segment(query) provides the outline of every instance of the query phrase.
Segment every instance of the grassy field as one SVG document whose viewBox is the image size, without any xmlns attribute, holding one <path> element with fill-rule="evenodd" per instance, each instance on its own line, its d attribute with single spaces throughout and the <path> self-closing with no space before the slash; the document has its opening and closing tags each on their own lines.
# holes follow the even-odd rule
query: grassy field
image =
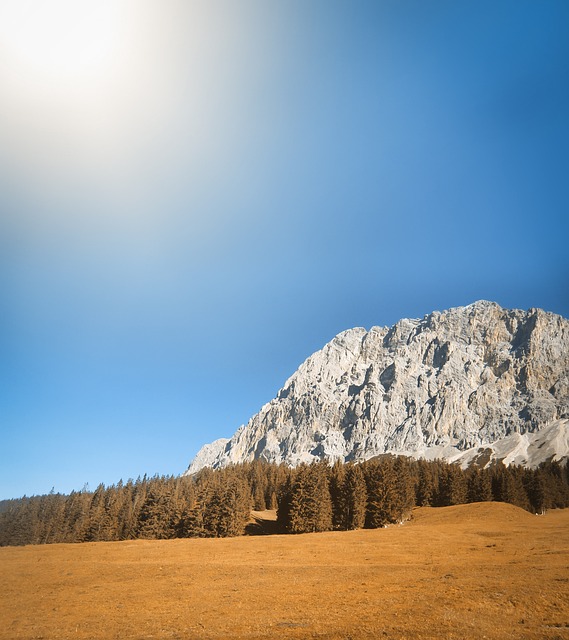
<svg viewBox="0 0 569 640">
<path fill-rule="evenodd" d="M 197 539 L 0 548 L 0 638 L 10 640 L 104 639 L 295 638 L 357 639 L 364 638 L 545 638 L 569 640 L 569 509 L 536 516 L 506 504 L 486 503 L 434 509 L 415 509 L 412 521 L 385 529 L 286 536 L 253 536 L 229 539 Z"/>
</svg>

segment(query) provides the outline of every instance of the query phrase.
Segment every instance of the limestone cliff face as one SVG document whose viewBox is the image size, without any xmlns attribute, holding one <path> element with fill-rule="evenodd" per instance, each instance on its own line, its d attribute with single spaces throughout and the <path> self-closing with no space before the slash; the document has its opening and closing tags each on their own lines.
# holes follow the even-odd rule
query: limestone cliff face
<svg viewBox="0 0 569 640">
<path fill-rule="evenodd" d="M 192 473 L 204 466 L 220 467 L 257 458 L 294 465 L 318 459 L 362 460 L 387 452 L 423 457 L 443 457 L 456 460 L 463 452 L 495 443 L 514 434 L 532 434 L 558 420 L 562 432 L 566 433 L 569 415 L 569 320 L 536 308 L 525 311 L 504 309 L 492 302 L 481 301 L 468 306 L 432 313 L 419 320 L 403 319 L 392 327 L 354 328 L 339 334 L 321 350 L 309 357 L 287 381 L 275 399 L 266 405 L 229 440 L 222 440 L 202 448 L 186 473 Z"/>
</svg>

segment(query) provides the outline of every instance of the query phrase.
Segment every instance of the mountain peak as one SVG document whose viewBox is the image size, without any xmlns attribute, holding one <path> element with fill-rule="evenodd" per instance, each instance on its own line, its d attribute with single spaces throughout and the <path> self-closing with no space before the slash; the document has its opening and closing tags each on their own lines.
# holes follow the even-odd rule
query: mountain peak
<svg viewBox="0 0 569 640">
<path fill-rule="evenodd" d="M 354 328 L 341 332 L 320 350 L 310 356 L 286 382 L 277 395 L 228 441 L 223 439 L 202 448 L 186 473 L 192 473 L 204 466 L 218 467 L 255 459 L 294 465 L 315 460 L 363 460 L 384 453 L 473 461 L 477 455 L 464 454 L 493 445 L 514 435 L 535 434 L 555 422 L 555 444 L 550 457 L 564 457 L 569 410 L 569 320 L 541 310 L 508 310 L 493 302 L 481 300 L 468 305 L 426 315 L 423 319 L 402 319 L 391 327 Z M 497 448 L 502 452 L 515 445 L 517 436 Z M 528 435 L 524 440 L 527 451 L 534 451 L 532 438 Z M 525 464 L 532 465 L 537 454 L 528 455 Z"/>
</svg>

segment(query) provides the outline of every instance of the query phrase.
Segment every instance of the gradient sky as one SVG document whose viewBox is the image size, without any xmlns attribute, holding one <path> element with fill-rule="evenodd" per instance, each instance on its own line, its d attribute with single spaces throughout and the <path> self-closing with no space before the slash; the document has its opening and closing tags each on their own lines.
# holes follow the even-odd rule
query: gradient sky
<svg viewBox="0 0 569 640">
<path fill-rule="evenodd" d="M 341 331 L 356 326 L 390 325 L 398 320 L 486 299 L 514 308 L 539 307 L 569 317 L 569 3 L 565 0 L 464 1 L 352 0 L 202 0 L 0 0 L 0 498 L 77 489 L 145 474 L 180 474 L 203 443 L 231 435 L 272 397 L 303 360 Z"/>
</svg>

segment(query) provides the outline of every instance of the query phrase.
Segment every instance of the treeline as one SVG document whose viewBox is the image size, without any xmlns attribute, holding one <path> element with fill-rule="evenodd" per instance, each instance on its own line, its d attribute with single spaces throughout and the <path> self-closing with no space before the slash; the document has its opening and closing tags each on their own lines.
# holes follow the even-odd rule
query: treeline
<svg viewBox="0 0 569 640">
<path fill-rule="evenodd" d="M 414 506 L 449 506 L 473 502 L 496 501 L 507 502 L 535 513 L 541 513 L 551 508 L 569 507 L 569 467 L 552 462 L 533 470 L 517 466 L 495 465 L 487 469 L 472 468 L 464 471 L 458 466 L 439 461 L 417 461 L 405 457 L 383 456 L 377 459 L 357 464 L 335 464 L 331 467 L 323 463 L 301 466 L 291 471 L 279 493 L 278 521 L 282 530 L 290 533 L 365 528 L 376 528 L 407 520 Z"/>
<path fill-rule="evenodd" d="M 0 546 L 68 542 L 118 541 L 141 538 L 160 539 L 191 537 L 224 537 L 244 534 L 252 510 L 277 509 L 277 521 L 281 532 L 295 533 L 380 527 L 407 520 L 414 506 L 447 506 L 470 502 L 495 501 L 508 502 L 535 513 L 569 506 L 569 467 L 550 462 L 534 470 L 499 464 L 486 469 L 464 469 L 441 461 L 418 461 L 403 457 L 383 456 L 366 462 L 329 465 L 323 462 L 291 468 L 257 461 L 214 471 L 206 469 L 192 477 L 146 477 L 106 487 L 102 484 L 94 491 L 84 490 L 66 495 L 55 493 L 4 501 L 0 515 Z"/>
<path fill-rule="evenodd" d="M 153 476 L 140 478 L 110 486 L 99 485 L 95 491 L 84 490 L 66 495 L 52 492 L 47 495 L 28 497 L 8 501 L 0 515 L 0 546 L 76 542 L 116 541 L 142 538 L 149 539 L 164 539 L 188 537 L 223 537 L 241 535 L 250 517 L 251 508 L 277 507 L 277 491 L 287 472 L 284 467 L 259 463 L 252 463 L 215 471 L 206 468 L 194 477 Z"/>
</svg>

